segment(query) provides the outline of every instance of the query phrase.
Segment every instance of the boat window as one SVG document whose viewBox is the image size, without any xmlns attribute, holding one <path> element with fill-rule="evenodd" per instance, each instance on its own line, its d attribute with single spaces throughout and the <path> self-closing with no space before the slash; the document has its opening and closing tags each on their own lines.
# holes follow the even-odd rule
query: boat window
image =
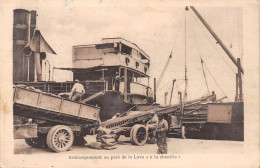
<svg viewBox="0 0 260 168">
<path fill-rule="evenodd" d="M 102 49 L 104 53 L 118 53 L 119 51 L 119 43 L 103 43 L 105 44 L 100 44 L 96 45 L 96 49 Z"/>
<path fill-rule="evenodd" d="M 141 59 L 148 59 L 141 53 L 140 53 Z"/>
<path fill-rule="evenodd" d="M 133 78 L 134 76 L 133 82 L 139 83 L 144 85 L 147 86 L 148 86 L 149 82 L 148 81 L 148 77 L 143 75 L 140 73 L 138 73 L 134 72 Z"/>
<path fill-rule="evenodd" d="M 99 50 L 94 47 L 81 47 L 79 48 L 74 48 L 74 57 L 76 60 L 85 59 L 92 59 L 101 58 L 102 52 L 102 50 Z"/>
<path fill-rule="evenodd" d="M 134 49 L 132 49 L 132 51 L 131 55 L 135 58 L 140 60 L 141 58 L 141 57 L 138 51 Z"/>
<path fill-rule="evenodd" d="M 144 67 L 144 72 L 147 73 L 147 69 L 148 71 L 147 67 Z"/>
<path fill-rule="evenodd" d="M 121 53 L 124 54 L 131 55 L 132 51 L 132 48 L 123 44 L 122 43 Z"/>
</svg>

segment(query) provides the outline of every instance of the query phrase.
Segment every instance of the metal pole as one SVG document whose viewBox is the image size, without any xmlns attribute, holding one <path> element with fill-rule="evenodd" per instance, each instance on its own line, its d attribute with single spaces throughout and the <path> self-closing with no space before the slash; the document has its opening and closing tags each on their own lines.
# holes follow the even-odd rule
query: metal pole
<svg viewBox="0 0 260 168">
<path fill-rule="evenodd" d="M 170 99 L 169 104 L 170 106 L 171 104 L 173 92 L 174 84 L 176 80 L 175 78 L 173 81 L 173 82 L 172 86 Z"/>
<path fill-rule="evenodd" d="M 50 71 L 51 73 L 50 68 L 50 64 L 48 60 L 45 60 L 45 65 L 47 61 L 49 68 L 48 74 L 49 72 L 48 76 L 48 78 L 49 76 L 48 81 L 50 81 Z"/>
<path fill-rule="evenodd" d="M 46 72 L 46 64 L 47 60 L 45 60 L 45 76 L 44 74 L 45 78 L 45 81 L 47 81 Z"/>
<path fill-rule="evenodd" d="M 32 39 L 34 32 L 35 28 L 36 28 L 37 12 L 33 10 L 31 12 L 30 27 L 30 40 Z M 32 54 L 29 59 L 30 59 L 30 63 L 29 72 L 30 70 L 29 74 L 30 73 L 29 77 L 29 81 L 35 81 L 35 73 L 36 75 L 35 70 L 36 72 L 35 67 L 35 62 L 33 54 Z"/>
<path fill-rule="evenodd" d="M 34 52 L 35 64 L 37 75 L 37 81 L 42 81 L 42 71 L 41 73 L 42 69 L 41 71 L 40 58 L 40 53 L 38 52 Z"/>
<path fill-rule="evenodd" d="M 238 83 L 239 91 L 239 101 L 243 101 L 243 97 L 242 86 L 242 75 L 241 74 L 242 70 L 241 65 L 240 58 L 237 58 L 238 68 L 238 79 L 239 85 Z"/>
<path fill-rule="evenodd" d="M 27 81 L 31 80 L 30 79 L 30 57 L 28 56 L 26 57 L 27 61 Z"/>
<path fill-rule="evenodd" d="M 156 78 L 154 78 L 154 102 L 156 102 Z"/>
<path fill-rule="evenodd" d="M 235 100 L 237 103 L 238 99 L 238 81 L 239 83 L 238 78 L 238 73 L 236 73 L 236 91 Z"/>
<path fill-rule="evenodd" d="M 50 81 L 50 72 L 51 74 L 50 66 L 50 62 L 49 64 L 49 80 L 47 81 Z"/>
<path fill-rule="evenodd" d="M 127 67 L 125 67 L 124 70 L 124 100 L 127 101 L 127 79 L 128 81 L 127 76 Z"/>
<path fill-rule="evenodd" d="M 182 103 L 184 106 L 184 101 L 186 100 L 187 96 L 187 86 L 188 88 L 187 84 L 188 86 L 187 70 L 187 60 L 186 62 L 187 57 L 186 59 L 187 55 L 186 49 L 187 43 L 186 41 L 187 31 L 186 16 L 187 11 L 186 13 L 185 11 L 185 89 L 183 97 L 183 103 Z M 185 10 L 188 11 L 188 7 L 186 6 Z"/>
</svg>

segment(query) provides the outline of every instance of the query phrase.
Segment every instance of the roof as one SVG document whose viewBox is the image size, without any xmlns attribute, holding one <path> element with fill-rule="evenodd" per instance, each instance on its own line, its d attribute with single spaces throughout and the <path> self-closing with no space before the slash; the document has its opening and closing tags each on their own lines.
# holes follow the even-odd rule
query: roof
<svg viewBox="0 0 260 168">
<path fill-rule="evenodd" d="M 100 65 L 98 66 L 87 68 L 79 68 L 65 67 L 67 68 L 63 67 L 54 67 L 54 69 L 66 70 L 73 71 L 83 70 L 84 72 L 84 70 L 91 71 L 101 69 L 103 68 L 108 69 L 112 67 L 124 67 L 119 65 L 117 66 L 104 66 Z M 130 69 L 133 71 L 134 71 L 143 75 L 144 76 L 149 77 L 149 75 L 142 72 L 136 70 L 132 68 L 127 67 Z"/>
<path fill-rule="evenodd" d="M 105 43 L 119 43 L 119 42 L 124 44 L 140 52 L 145 58 L 150 60 L 150 58 L 148 54 L 147 54 L 134 43 L 131 42 L 125 39 L 120 37 L 115 37 L 117 38 L 102 38 L 102 42 Z M 94 47 L 95 45 L 99 45 L 97 44 L 90 44 L 88 45 L 81 45 L 73 46 L 74 48 L 81 47 Z"/>
</svg>

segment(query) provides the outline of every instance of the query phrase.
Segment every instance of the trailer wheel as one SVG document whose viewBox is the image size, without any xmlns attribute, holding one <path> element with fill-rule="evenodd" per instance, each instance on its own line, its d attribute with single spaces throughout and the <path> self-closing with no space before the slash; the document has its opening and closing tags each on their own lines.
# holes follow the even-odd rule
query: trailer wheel
<svg viewBox="0 0 260 168">
<path fill-rule="evenodd" d="M 62 125 L 59 125 L 52 127 L 49 131 L 47 135 L 47 139 L 46 140 L 48 147 L 52 150 L 56 152 L 61 152 L 69 150 L 69 149 L 72 145 L 74 140 L 74 136 L 72 130 L 67 126 Z"/>
<path fill-rule="evenodd" d="M 130 138 L 132 143 L 137 145 L 140 146 L 144 145 L 146 143 L 148 135 L 148 131 L 145 126 L 140 124 L 137 124 L 133 126 L 130 133 Z"/>
</svg>

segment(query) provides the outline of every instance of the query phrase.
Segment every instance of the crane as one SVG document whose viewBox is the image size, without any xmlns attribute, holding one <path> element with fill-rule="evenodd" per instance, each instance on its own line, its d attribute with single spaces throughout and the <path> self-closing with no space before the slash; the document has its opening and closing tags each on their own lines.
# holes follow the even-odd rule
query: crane
<svg viewBox="0 0 260 168">
<path fill-rule="evenodd" d="M 235 59 L 235 58 L 231 52 L 228 49 L 209 25 L 195 8 L 194 6 L 190 6 L 190 7 L 203 24 L 215 39 L 217 41 L 216 44 L 219 44 L 232 61 L 237 67 L 238 69 L 238 73 L 236 75 L 236 92 L 235 101 L 243 101 L 242 81 L 242 74 L 244 74 L 244 71 L 241 65 L 240 58 Z"/>
</svg>

